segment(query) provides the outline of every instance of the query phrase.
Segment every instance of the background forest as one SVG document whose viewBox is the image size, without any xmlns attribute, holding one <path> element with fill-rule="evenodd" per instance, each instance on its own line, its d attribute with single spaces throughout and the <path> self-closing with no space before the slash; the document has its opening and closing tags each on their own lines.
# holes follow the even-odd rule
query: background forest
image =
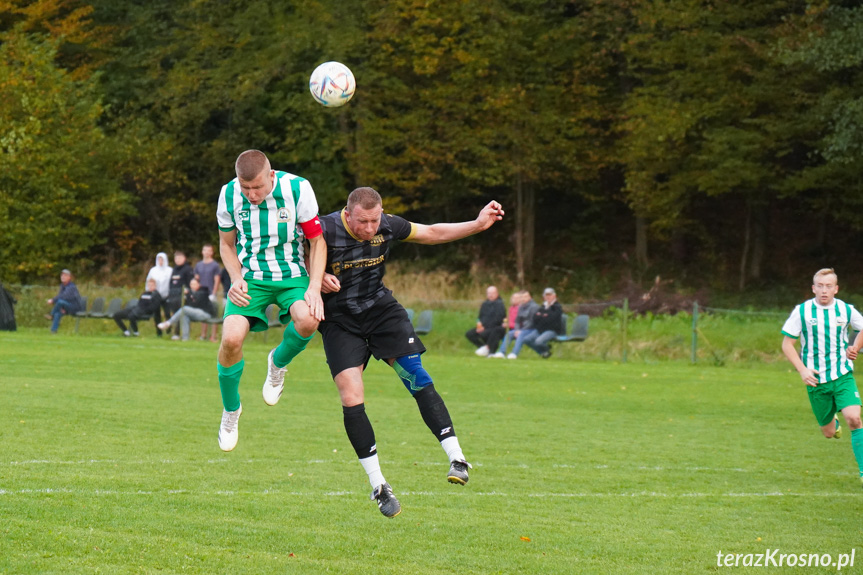
<svg viewBox="0 0 863 575">
<path fill-rule="evenodd" d="M 521 285 L 574 281 L 586 297 L 605 297 L 625 283 L 672 277 L 678 289 L 725 292 L 807 285 L 812 272 L 822 266 L 836 266 L 844 286 L 863 281 L 857 254 L 863 218 L 863 8 L 855 1 L 637 0 L 0 0 L 0 280 L 14 283 L 55 282 L 58 269 L 72 266 L 81 277 L 100 278 L 152 263 L 155 252 L 180 248 L 197 255 L 203 241 L 216 242 L 215 204 L 220 187 L 231 179 L 236 154 L 249 147 L 266 151 L 275 166 L 311 180 L 323 214 L 341 208 L 349 190 L 367 184 L 381 191 L 387 211 L 424 223 L 470 220 L 489 199 L 499 199 L 507 210 L 507 219 L 488 233 L 435 249 L 403 245 L 395 255 L 402 266 L 458 272 L 485 270 L 508 275 Z M 348 106 L 333 110 L 318 106 L 308 94 L 308 76 L 318 63 L 329 60 L 346 62 L 357 78 L 358 92 Z"/>
</svg>

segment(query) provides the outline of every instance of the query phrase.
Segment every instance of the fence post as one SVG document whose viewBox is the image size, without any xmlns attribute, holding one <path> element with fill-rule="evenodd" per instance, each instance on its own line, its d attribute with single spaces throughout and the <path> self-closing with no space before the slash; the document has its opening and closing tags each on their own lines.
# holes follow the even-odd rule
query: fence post
<svg viewBox="0 0 863 575">
<path fill-rule="evenodd" d="M 622 333 L 622 363 L 627 363 L 627 350 L 628 346 L 627 342 L 628 328 L 628 312 L 629 314 L 628 298 L 624 298 L 623 303 Z"/>
<path fill-rule="evenodd" d="M 695 364 L 697 360 L 697 333 L 698 311 L 698 305 L 697 301 L 693 303 L 692 322 L 692 334 L 691 357 L 691 363 Z"/>
</svg>

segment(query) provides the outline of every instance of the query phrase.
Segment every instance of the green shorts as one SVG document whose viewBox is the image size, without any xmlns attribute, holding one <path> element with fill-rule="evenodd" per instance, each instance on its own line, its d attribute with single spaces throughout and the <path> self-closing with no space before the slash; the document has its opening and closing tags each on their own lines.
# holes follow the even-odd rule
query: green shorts
<svg viewBox="0 0 863 575">
<path fill-rule="evenodd" d="M 820 426 L 828 425 L 833 420 L 836 412 L 853 405 L 861 405 L 860 395 L 852 371 L 832 381 L 821 383 L 814 387 L 807 386 L 808 395 L 813 412 Z"/>
<path fill-rule="evenodd" d="M 267 331 L 269 322 L 266 313 L 267 308 L 272 304 L 278 305 L 279 309 L 278 319 L 283 324 L 287 324 L 291 320 L 289 311 L 290 307 L 294 302 L 304 300 L 304 296 L 309 284 L 309 277 L 293 278 L 277 282 L 254 280 L 246 280 L 251 301 L 246 307 L 241 307 L 228 300 L 225 308 L 224 317 L 231 315 L 241 315 L 247 318 L 252 332 Z"/>
</svg>

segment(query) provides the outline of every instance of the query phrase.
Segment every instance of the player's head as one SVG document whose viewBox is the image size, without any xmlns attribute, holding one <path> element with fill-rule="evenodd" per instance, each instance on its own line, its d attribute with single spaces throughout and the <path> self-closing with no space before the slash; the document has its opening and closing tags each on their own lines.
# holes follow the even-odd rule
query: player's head
<svg viewBox="0 0 863 575">
<path fill-rule="evenodd" d="M 815 298 L 818 303 L 823 306 L 830 305 L 839 289 L 838 282 L 838 276 L 832 268 L 824 268 L 815 273 L 813 280 L 812 290 L 816 297 Z"/>
<path fill-rule="evenodd" d="M 235 165 L 235 170 L 242 194 L 254 205 L 260 205 L 273 190 L 273 172 L 268 159 L 264 153 L 257 150 L 247 150 L 238 156 Z"/>
<path fill-rule="evenodd" d="M 361 187 L 352 191 L 349 195 L 345 212 L 345 220 L 350 231 L 354 236 L 363 241 L 369 241 L 376 235 L 379 228 L 382 216 L 382 201 L 378 192 L 369 187 Z"/>
</svg>

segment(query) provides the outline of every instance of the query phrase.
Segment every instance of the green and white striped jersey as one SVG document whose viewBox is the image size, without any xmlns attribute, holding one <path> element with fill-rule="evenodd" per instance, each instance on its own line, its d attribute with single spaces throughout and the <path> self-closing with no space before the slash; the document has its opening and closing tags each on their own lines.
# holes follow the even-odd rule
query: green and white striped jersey
<svg viewBox="0 0 863 575">
<path fill-rule="evenodd" d="M 863 330 L 863 316 L 851 305 L 836 298 L 830 306 L 820 306 L 814 298 L 795 307 L 781 330 L 784 335 L 796 339 L 801 338 L 801 358 L 806 367 L 818 372 L 818 379 L 820 383 L 832 381 L 853 370 L 853 363 L 847 359 L 846 350 L 849 344 L 848 336 L 849 326 L 858 331 Z"/>
<path fill-rule="evenodd" d="M 216 216 L 220 231 L 227 232 L 237 230 L 237 254 L 242 267 L 243 278 L 267 281 L 279 281 L 291 278 L 308 276 L 304 261 L 303 232 L 299 224 L 312 220 L 317 216 L 318 207 L 312 185 L 303 178 L 281 171 L 275 171 L 273 190 L 260 205 L 252 205 L 243 194 L 236 178 L 221 188 Z"/>
</svg>

